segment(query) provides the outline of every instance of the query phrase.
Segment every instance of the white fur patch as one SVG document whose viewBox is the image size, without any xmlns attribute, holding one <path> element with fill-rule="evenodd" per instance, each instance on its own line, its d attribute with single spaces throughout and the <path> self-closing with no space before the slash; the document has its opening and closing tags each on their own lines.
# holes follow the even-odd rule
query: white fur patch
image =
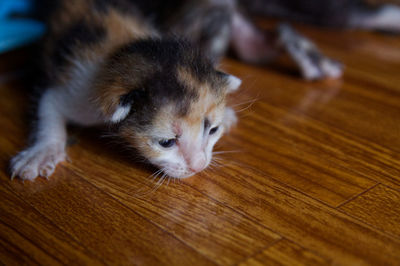
<svg viewBox="0 0 400 266">
<path fill-rule="evenodd" d="M 240 86 L 242 82 L 240 79 L 232 75 L 229 75 L 228 80 L 228 91 L 229 93 L 232 92 L 236 91 Z"/>
<path fill-rule="evenodd" d="M 119 105 L 114 113 L 111 118 L 111 121 L 115 123 L 122 121 L 128 115 L 130 111 L 131 107 L 130 105 L 124 106 Z"/>
<path fill-rule="evenodd" d="M 340 63 L 324 58 L 321 62 L 321 64 L 320 65 L 322 70 L 325 75 L 326 76 L 330 78 L 339 78 L 342 76 L 343 72 L 342 66 Z"/>
<path fill-rule="evenodd" d="M 58 143 L 48 143 L 45 141 L 40 141 L 35 144 L 31 147 L 23 151 L 14 157 L 11 161 L 11 172 L 12 174 L 11 179 L 18 175 L 22 180 L 33 180 L 39 175 L 43 177 L 49 178 L 53 173 L 58 163 L 62 162 L 66 159 L 65 144 L 62 140 Z"/>
<path fill-rule="evenodd" d="M 376 15 L 371 17 L 371 18 L 366 19 L 365 24 L 368 27 L 376 29 L 393 31 L 395 32 L 399 32 L 400 30 L 400 8 L 394 5 L 386 5 L 381 8 L 381 9 Z"/>
<path fill-rule="evenodd" d="M 43 95 L 39 102 L 38 115 L 39 122 L 38 120 L 36 135 L 36 141 L 32 146 L 21 152 L 11 160 L 11 169 L 12 177 L 17 176 L 24 180 L 33 180 L 39 175 L 45 177 L 49 177 L 54 171 L 57 164 L 65 160 L 66 156 L 65 149 L 66 137 L 65 118 L 60 112 L 60 102 L 57 96 L 58 91 L 53 89 L 48 89 Z"/>
<path fill-rule="evenodd" d="M 238 120 L 235 112 L 232 108 L 228 107 L 225 110 L 223 121 L 223 126 L 224 124 L 225 131 L 229 131 L 233 125 L 234 126 L 237 122 Z"/>
<path fill-rule="evenodd" d="M 358 27 L 366 29 L 384 30 L 387 31 L 400 32 L 400 7 L 394 5 L 388 4 L 380 7 L 377 11 L 373 12 L 363 12 L 362 10 L 356 11 L 354 13 L 350 18 L 349 24 L 354 27 Z"/>
</svg>

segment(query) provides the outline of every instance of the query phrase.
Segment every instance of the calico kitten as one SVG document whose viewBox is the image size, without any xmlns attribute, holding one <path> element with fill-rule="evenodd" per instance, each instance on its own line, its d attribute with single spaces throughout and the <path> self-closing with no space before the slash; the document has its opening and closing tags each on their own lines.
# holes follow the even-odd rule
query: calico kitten
<svg viewBox="0 0 400 266">
<path fill-rule="evenodd" d="M 43 66 L 47 81 L 37 106 L 38 124 L 32 135 L 34 140 L 31 146 L 14 157 L 11 162 L 11 175 L 31 180 L 39 176 L 49 177 L 59 162 L 65 160 L 66 124 L 72 123 L 84 126 L 103 125 L 113 125 L 119 135 L 138 150 L 143 156 L 170 176 L 179 178 L 189 176 L 204 169 L 210 163 L 213 146 L 227 129 L 235 123 L 236 118 L 233 110 L 225 106 L 226 95 L 236 90 L 240 84 L 239 78 L 218 71 L 214 66 L 229 48 L 243 61 L 253 63 L 268 63 L 285 51 L 298 66 L 303 77 L 308 80 L 339 77 L 343 74 L 341 64 L 327 57 L 309 40 L 287 25 L 281 25 L 274 31 L 263 31 L 252 22 L 245 13 L 258 13 L 295 19 L 325 25 L 339 25 L 383 29 L 399 30 L 400 9 L 393 6 L 385 6 L 373 12 L 358 4 L 358 0 L 329 1 L 330 5 L 317 1 L 271 0 L 267 1 L 197 0 L 36 0 L 53 7 L 48 20 L 49 32 L 43 44 Z"/>
<path fill-rule="evenodd" d="M 48 77 L 48 86 L 44 91 L 38 103 L 38 120 L 32 145 L 13 158 L 11 162 L 12 177 L 18 176 L 24 180 L 33 180 L 38 176 L 48 177 L 54 172 L 56 165 L 66 159 L 66 124 L 71 123 L 86 126 L 113 124 L 117 129 L 117 133 L 153 164 L 160 168 L 169 176 L 179 178 L 188 177 L 206 168 L 211 160 L 213 146 L 223 134 L 227 130 L 236 122 L 235 112 L 226 105 L 226 95 L 238 89 L 241 81 L 235 77 L 217 70 L 206 56 L 189 42 L 176 37 L 165 37 L 145 18 L 131 1 L 66 0 L 61 2 L 50 18 L 50 30 L 44 45 L 44 64 Z"/>
</svg>

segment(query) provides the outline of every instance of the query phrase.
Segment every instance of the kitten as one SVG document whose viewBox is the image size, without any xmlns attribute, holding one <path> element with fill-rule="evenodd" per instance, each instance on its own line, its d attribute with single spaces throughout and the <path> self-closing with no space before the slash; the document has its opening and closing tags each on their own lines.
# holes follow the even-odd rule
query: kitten
<svg viewBox="0 0 400 266">
<path fill-rule="evenodd" d="M 66 124 L 71 123 L 83 126 L 105 125 L 110 124 L 117 128 L 117 133 L 153 164 L 171 177 L 180 178 L 191 176 L 207 167 L 211 160 L 213 146 L 218 140 L 237 120 L 234 111 L 226 105 L 226 96 L 240 87 L 240 79 L 217 70 L 206 56 L 189 42 L 176 37 L 166 37 L 145 18 L 133 3 L 126 1 L 96 1 L 67 0 L 59 2 L 59 6 L 50 19 L 49 33 L 44 44 L 44 64 L 48 77 L 48 86 L 42 94 L 38 103 L 38 120 L 32 145 L 14 157 L 11 161 L 12 178 L 18 176 L 24 180 L 34 180 L 37 176 L 50 177 L 58 164 L 66 159 L 65 143 L 67 138 Z"/>
<path fill-rule="evenodd" d="M 225 104 L 226 95 L 238 89 L 241 83 L 239 79 L 216 69 L 215 65 L 230 47 L 242 61 L 253 63 L 265 63 L 275 59 L 281 52 L 286 52 L 297 64 L 303 77 L 308 80 L 339 77 L 343 74 L 341 64 L 323 55 L 313 43 L 287 25 L 280 25 L 276 31 L 264 31 L 256 27 L 242 11 L 302 18 L 319 9 L 332 15 L 319 17 L 323 20 L 320 24 L 326 24 L 346 21 L 350 26 L 398 29 L 399 8 L 386 6 L 377 13 L 371 13 L 363 9 L 350 8 L 357 0 L 341 0 L 330 9 L 317 1 L 267 1 L 201 0 L 156 0 L 152 1 L 132 0 L 51 0 L 45 5 L 54 7 L 48 19 L 49 31 L 43 45 L 43 68 L 48 80 L 37 105 L 37 126 L 32 135 L 34 140 L 32 145 L 11 160 L 11 175 L 24 179 L 32 180 L 39 176 L 49 177 L 54 171 L 57 164 L 65 159 L 66 123 L 72 123 L 84 126 L 111 125 L 117 129 L 117 133 L 152 163 L 172 177 L 181 178 L 190 176 L 206 168 L 210 162 L 214 143 L 237 121 L 234 111 Z M 344 14 L 345 20 L 338 19 L 335 14 Z M 340 13 L 342 5 L 347 12 Z"/>
</svg>

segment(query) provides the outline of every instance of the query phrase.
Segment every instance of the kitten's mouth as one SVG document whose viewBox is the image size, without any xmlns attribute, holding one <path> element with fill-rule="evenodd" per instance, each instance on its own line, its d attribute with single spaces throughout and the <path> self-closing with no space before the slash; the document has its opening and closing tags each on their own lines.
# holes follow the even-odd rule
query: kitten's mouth
<svg viewBox="0 0 400 266">
<path fill-rule="evenodd" d="M 169 176 L 173 178 L 182 179 L 188 178 L 198 173 L 199 172 L 189 171 L 183 171 L 181 172 L 167 169 L 163 171 Z"/>
<path fill-rule="evenodd" d="M 162 169 L 162 172 L 166 174 L 168 176 L 172 178 L 183 179 L 191 177 L 203 171 L 208 167 L 208 162 L 207 165 L 198 170 L 184 167 L 182 166 L 169 165 L 163 164 L 154 164 L 157 168 Z"/>
<path fill-rule="evenodd" d="M 199 172 L 189 172 L 191 173 L 175 174 L 171 173 L 167 173 L 167 175 L 173 178 L 182 179 L 188 178 L 192 176 L 193 176 Z"/>
</svg>

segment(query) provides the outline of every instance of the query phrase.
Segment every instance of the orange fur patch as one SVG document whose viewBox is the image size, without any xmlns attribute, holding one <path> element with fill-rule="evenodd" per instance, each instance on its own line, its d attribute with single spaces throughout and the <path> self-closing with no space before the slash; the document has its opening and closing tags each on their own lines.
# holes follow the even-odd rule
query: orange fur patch
<svg viewBox="0 0 400 266">
<path fill-rule="evenodd" d="M 211 119 L 215 119 L 214 111 L 215 113 L 218 108 L 225 105 L 225 94 L 216 95 L 216 91 L 211 88 L 212 85 L 208 82 L 201 82 L 189 71 L 183 67 L 178 67 L 177 74 L 178 80 L 188 88 L 196 91 L 198 95 L 196 101 L 192 102 L 190 108 L 189 113 L 183 118 L 190 127 L 195 127 L 199 125 L 201 126 L 203 122 L 205 117 L 209 117 Z"/>
<path fill-rule="evenodd" d="M 160 152 L 151 148 L 149 144 L 151 140 L 149 137 L 143 134 L 139 134 L 130 128 L 126 127 L 122 129 L 120 133 L 121 137 L 133 147 L 137 149 L 141 154 L 147 158 L 155 158 L 159 156 L 160 156 Z"/>
</svg>

